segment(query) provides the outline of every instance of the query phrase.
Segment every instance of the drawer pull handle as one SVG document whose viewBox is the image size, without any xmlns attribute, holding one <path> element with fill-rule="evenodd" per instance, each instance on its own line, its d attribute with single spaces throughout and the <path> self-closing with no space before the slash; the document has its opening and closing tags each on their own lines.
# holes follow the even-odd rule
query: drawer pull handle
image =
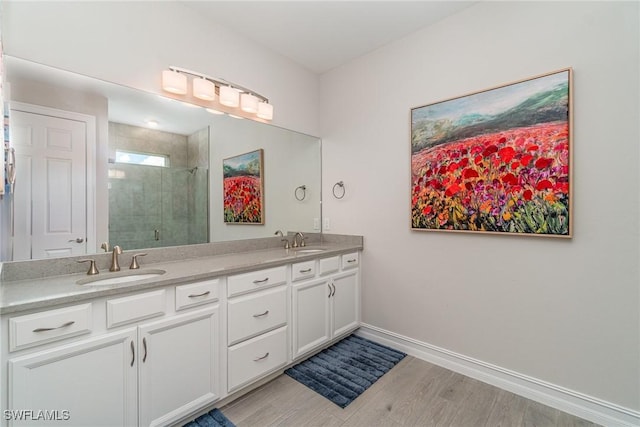
<svg viewBox="0 0 640 427">
<path fill-rule="evenodd" d="M 268 315 L 269 314 L 269 310 L 267 310 L 263 313 L 259 314 L 254 314 L 253 317 L 256 318 Z"/>
<path fill-rule="evenodd" d="M 66 327 L 73 325 L 76 322 L 74 321 L 69 321 L 57 327 L 45 328 L 37 328 L 32 331 L 35 332 L 42 332 L 60 329 Z"/>
<path fill-rule="evenodd" d="M 257 358 L 253 360 L 255 362 L 265 359 L 269 356 L 269 352 L 266 352 L 264 356 L 260 357 Z"/>
<path fill-rule="evenodd" d="M 333 289 L 333 293 L 332 291 L 331 297 L 335 296 L 336 289 L 335 284 L 332 283 L 331 286 Z"/>
<path fill-rule="evenodd" d="M 132 357 L 132 359 L 130 363 L 130 366 L 133 367 L 135 360 L 135 350 L 133 340 L 130 343 L 131 347 Z"/>
<path fill-rule="evenodd" d="M 352 263 L 357 261 L 357 259 L 351 259 L 347 260 L 347 263 Z"/>
<path fill-rule="evenodd" d="M 269 280 L 268 276 L 267 278 L 260 280 L 254 280 L 253 283 L 256 284 L 265 283 Z"/>
<path fill-rule="evenodd" d="M 146 361 L 147 355 L 147 346 L 146 337 L 144 337 L 143 340 L 143 346 L 144 350 L 143 363 L 147 362 Z"/>
<path fill-rule="evenodd" d="M 208 291 L 198 294 L 192 294 L 188 295 L 189 298 L 193 298 L 205 296 L 210 294 L 210 291 Z"/>
<path fill-rule="evenodd" d="M 299 270 L 300 273 L 308 273 L 312 271 L 312 269 L 310 268 L 302 270 Z"/>
</svg>

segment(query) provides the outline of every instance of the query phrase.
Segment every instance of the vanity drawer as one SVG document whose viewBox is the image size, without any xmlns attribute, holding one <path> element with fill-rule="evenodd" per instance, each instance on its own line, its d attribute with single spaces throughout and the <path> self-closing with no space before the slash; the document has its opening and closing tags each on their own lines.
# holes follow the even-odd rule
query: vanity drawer
<svg viewBox="0 0 640 427">
<path fill-rule="evenodd" d="M 311 260 L 313 261 L 308 261 L 304 262 L 296 263 L 292 265 L 292 281 L 300 280 L 302 279 L 314 277 L 316 273 L 316 260 Z"/>
<path fill-rule="evenodd" d="M 286 266 L 279 266 L 281 267 L 276 267 L 228 277 L 228 296 L 232 296 L 261 289 L 261 288 L 273 286 L 286 283 L 287 279 L 286 270 Z"/>
<path fill-rule="evenodd" d="M 153 317 L 164 315 L 166 311 L 166 290 L 160 290 L 111 300 L 107 301 L 107 327 L 110 328 Z"/>
<path fill-rule="evenodd" d="M 9 351 L 14 351 L 74 336 L 91 332 L 93 319 L 92 316 L 92 304 L 84 304 L 27 315 L 9 318 Z"/>
<path fill-rule="evenodd" d="M 333 257 L 320 259 L 319 262 L 319 271 L 320 275 L 324 275 L 338 271 L 340 267 L 340 259 L 338 255 Z"/>
<path fill-rule="evenodd" d="M 285 325 L 287 322 L 287 287 L 279 287 L 275 289 L 271 289 L 228 300 L 228 343 L 231 345 L 269 330 Z"/>
<path fill-rule="evenodd" d="M 220 281 L 217 279 L 204 281 L 184 285 L 176 286 L 175 291 L 175 307 L 176 311 L 183 309 L 216 301 L 219 299 L 219 285 Z"/>
<path fill-rule="evenodd" d="M 228 391 L 231 391 L 267 373 L 285 365 L 287 361 L 287 326 L 281 328 L 267 333 L 229 348 L 228 353 Z"/>
<path fill-rule="evenodd" d="M 351 253 L 342 255 L 342 270 L 351 268 L 356 267 L 359 265 L 359 253 L 357 252 L 353 252 L 355 253 Z"/>
</svg>

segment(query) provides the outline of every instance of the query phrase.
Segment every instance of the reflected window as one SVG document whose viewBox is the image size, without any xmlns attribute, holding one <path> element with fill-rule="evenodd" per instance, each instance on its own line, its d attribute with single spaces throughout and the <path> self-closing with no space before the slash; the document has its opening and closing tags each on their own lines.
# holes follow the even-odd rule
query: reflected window
<svg viewBox="0 0 640 427">
<path fill-rule="evenodd" d="M 116 150 L 116 154 L 115 163 L 125 163 L 130 164 L 154 166 L 165 167 L 169 167 L 169 157 L 165 155 L 154 154 L 146 153 L 140 153 L 132 152 L 121 150 Z"/>
</svg>

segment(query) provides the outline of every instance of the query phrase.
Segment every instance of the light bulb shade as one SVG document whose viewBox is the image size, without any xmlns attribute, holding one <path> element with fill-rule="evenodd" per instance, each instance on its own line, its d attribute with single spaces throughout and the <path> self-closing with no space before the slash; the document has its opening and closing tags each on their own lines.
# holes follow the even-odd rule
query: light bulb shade
<svg viewBox="0 0 640 427">
<path fill-rule="evenodd" d="M 163 90 L 171 93 L 183 95 L 187 93 L 187 77 L 183 74 L 170 70 L 164 70 L 162 73 L 162 86 Z"/>
<path fill-rule="evenodd" d="M 204 78 L 194 78 L 192 84 L 193 88 L 193 96 L 199 99 L 207 101 L 211 101 L 215 100 L 215 87 L 214 83 Z"/>
<path fill-rule="evenodd" d="M 258 98 L 250 93 L 242 93 L 240 97 L 240 106 L 243 111 L 250 113 L 256 113 L 258 110 Z"/>
<path fill-rule="evenodd" d="M 267 103 L 268 102 L 258 102 L 257 116 L 260 118 L 267 120 L 272 120 L 273 118 L 273 107 L 272 105 Z"/>
<path fill-rule="evenodd" d="M 238 90 L 229 86 L 220 86 L 219 94 L 220 96 L 219 102 L 223 105 L 230 107 L 239 107 L 239 94 Z"/>
</svg>

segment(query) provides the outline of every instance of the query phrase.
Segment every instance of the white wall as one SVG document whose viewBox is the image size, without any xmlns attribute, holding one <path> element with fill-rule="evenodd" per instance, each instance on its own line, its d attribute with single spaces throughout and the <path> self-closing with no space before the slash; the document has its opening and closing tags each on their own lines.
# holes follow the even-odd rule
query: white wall
<svg viewBox="0 0 640 427">
<path fill-rule="evenodd" d="M 25 2 L 5 1 L 2 5 L 3 40 L 5 53 L 22 58 L 151 92 L 160 92 L 160 72 L 170 66 L 178 66 L 228 80 L 252 89 L 266 96 L 274 106 L 273 124 L 318 136 L 318 77 L 295 63 L 223 28 L 211 25 L 181 2 L 146 1 L 104 2 L 59 2 Z"/>
<path fill-rule="evenodd" d="M 640 407 L 639 184 L 639 6 L 637 2 L 481 2 L 439 23 L 321 76 L 321 135 L 323 139 L 324 214 L 331 219 L 332 232 L 365 235 L 362 314 L 365 323 L 637 411 Z M 563 239 L 434 232 L 411 232 L 409 216 L 410 108 L 566 67 L 574 67 L 574 112 L 573 203 L 574 239 Z M 347 195 L 342 201 L 331 197 L 331 185 L 344 179 Z"/>
</svg>

